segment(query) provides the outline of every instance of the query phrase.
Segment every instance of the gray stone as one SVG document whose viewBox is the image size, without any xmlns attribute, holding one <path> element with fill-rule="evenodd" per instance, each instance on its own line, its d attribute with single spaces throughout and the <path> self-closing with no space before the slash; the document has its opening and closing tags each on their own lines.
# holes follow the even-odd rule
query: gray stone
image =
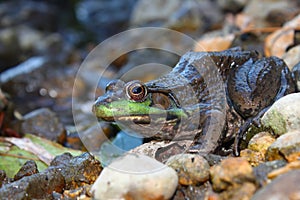
<svg viewBox="0 0 300 200">
<path fill-rule="evenodd" d="M 300 192 L 300 186 L 299 182 L 300 178 L 300 170 L 293 170 L 274 179 L 271 183 L 257 191 L 251 199 L 254 200 L 284 200 L 299 199 L 300 195 L 299 190 Z"/>
<path fill-rule="evenodd" d="M 65 139 L 66 135 L 65 130 L 63 126 L 60 122 L 55 113 L 53 112 L 49 109 L 45 108 L 41 108 L 41 109 L 36 110 L 29 113 L 24 116 L 24 122 L 22 123 L 22 127 L 21 129 L 23 133 L 29 133 L 43 137 L 53 141 L 56 141 L 60 143 L 63 143 Z"/>
<path fill-rule="evenodd" d="M 173 156 L 169 158 L 166 164 L 171 167 L 177 172 L 180 184 L 185 185 L 198 184 L 207 181 L 209 178 L 209 173 L 210 167 L 207 161 L 202 156 L 194 154 L 179 154 Z"/>
<path fill-rule="evenodd" d="M 261 121 L 263 126 L 267 128 L 267 129 L 271 129 L 275 135 L 281 135 L 287 132 L 300 129 L 300 93 L 294 93 L 283 97 L 274 103 L 268 111 L 263 116 Z"/>
<path fill-rule="evenodd" d="M 300 132 L 299 130 L 297 131 L 289 132 L 285 134 L 280 136 L 268 149 L 266 155 L 267 160 L 272 160 L 285 159 L 289 161 L 290 162 L 298 160 L 300 156 Z"/>
<path fill-rule="evenodd" d="M 137 4 L 133 12 L 131 21 L 131 25 L 135 27 L 148 25 L 165 27 L 185 32 L 186 31 L 204 30 L 216 24 L 221 22 L 222 18 L 221 12 L 218 6 L 212 2 L 207 0 L 188 0 L 184 1 L 178 0 L 167 0 L 163 1 L 159 0 L 154 0 L 150 1 L 146 0 L 140 0 Z"/>
<path fill-rule="evenodd" d="M 290 49 L 284 54 L 282 59 L 283 59 L 291 71 L 295 65 L 300 61 L 300 45 L 298 45 Z"/>
<path fill-rule="evenodd" d="M 128 154 L 123 157 L 119 158 L 110 164 L 108 167 L 104 168 L 102 172 L 92 187 L 92 191 L 94 199 L 130 199 L 157 200 L 170 199 L 175 191 L 178 183 L 178 178 L 176 172 L 171 168 L 147 156 L 141 155 Z"/>
</svg>

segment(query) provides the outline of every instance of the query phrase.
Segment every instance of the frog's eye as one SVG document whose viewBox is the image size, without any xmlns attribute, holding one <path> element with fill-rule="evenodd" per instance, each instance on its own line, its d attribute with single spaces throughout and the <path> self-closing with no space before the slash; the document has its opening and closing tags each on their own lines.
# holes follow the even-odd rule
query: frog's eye
<svg viewBox="0 0 300 200">
<path fill-rule="evenodd" d="M 127 83 L 125 88 L 127 97 L 131 100 L 138 102 L 140 102 L 144 100 L 147 95 L 147 89 L 145 85 L 139 81 L 132 81 Z"/>
</svg>

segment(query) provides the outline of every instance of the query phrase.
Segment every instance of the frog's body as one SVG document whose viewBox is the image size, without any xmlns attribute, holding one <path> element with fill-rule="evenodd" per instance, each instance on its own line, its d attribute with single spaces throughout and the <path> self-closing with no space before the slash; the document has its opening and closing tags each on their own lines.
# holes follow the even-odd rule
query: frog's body
<svg viewBox="0 0 300 200">
<path fill-rule="evenodd" d="M 144 84 L 138 81 L 133 81 L 126 84 L 121 81 L 111 83 L 108 87 L 106 94 L 98 98 L 93 108 L 95 115 L 100 119 L 108 121 L 119 121 L 124 125 L 146 136 L 166 140 L 179 140 L 186 139 L 194 141 L 194 146 L 190 151 L 199 151 L 210 152 L 217 148 L 223 142 L 230 140 L 237 134 L 241 135 L 255 119 L 259 117 L 274 101 L 287 94 L 295 91 L 295 86 L 292 76 L 283 61 L 275 57 L 258 59 L 257 52 L 234 50 L 228 50 L 221 52 L 189 52 L 182 56 L 179 62 L 171 72 L 157 79 Z"/>
</svg>

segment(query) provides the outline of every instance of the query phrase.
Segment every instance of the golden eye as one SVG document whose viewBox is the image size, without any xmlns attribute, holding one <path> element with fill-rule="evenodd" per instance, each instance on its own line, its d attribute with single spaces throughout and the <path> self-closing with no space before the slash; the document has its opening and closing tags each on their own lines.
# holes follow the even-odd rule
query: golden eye
<svg viewBox="0 0 300 200">
<path fill-rule="evenodd" d="M 144 100 L 147 95 L 147 89 L 145 85 L 139 81 L 132 81 L 127 83 L 125 88 L 127 97 L 131 100 L 138 102 L 140 102 Z"/>
</svg>

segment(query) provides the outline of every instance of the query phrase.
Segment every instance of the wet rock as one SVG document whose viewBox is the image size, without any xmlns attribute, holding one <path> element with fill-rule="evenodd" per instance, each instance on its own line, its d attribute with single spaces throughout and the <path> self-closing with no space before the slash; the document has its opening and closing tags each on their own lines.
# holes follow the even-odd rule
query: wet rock
<svg viewBox="0 0 300 200">
<path fill-rule="evenodd" d="M 294 93 L 283 97 L 274 103 L 268 111 L 263 116 L 261 121 L 263 126 L 267 128 L 272 130 L 274 134 L 278 136 L 291 131 L 300 129 L 300 93 Z"/>
<path fill-rule="evenodd" d="M 18 180 L 26 176 L 29 176 L 35 174 L 39 172 L 36 164 L 33 160 L 30 160 L 24 163 L 24 164 L 14 177 L 14 180 Z"/>
<path fill-rule="evenodd" d="M 126 0 L 122 1 L 114 0 L 83 0 L 78 3 L 76 10 L 76 15 L 80 23 L 88 30 L 95 34 L 95 37 L 100 41 L 101 41 L 112 35 L 116 34 L 124 30 L 128 27 L 128 23 L 132 9 L 134 5 L 137 0 Z"/>
<path fill-rule="evenodd" d="M 248 161 L 242 158 L 227 158 L 229 159 L 225 159 L 218 165 L 213 166 L 210 171 L 211 179 L 214 191 L 222 191 L 227 189 L 231 187 L 237 187 L 243 183 L 244 182 L 254 182 L 254 177 L 252 168 Z"/>
<path fill-rule="evenodd" d="M 65 130 L 63 126 L 60 122 L 55 113 L 53 112 L 49 109 L 45 108 L 41 108 L 41 109 L 36 110 L 29 113 L 24 116 L 24 121 L 22 124 L 22 132 L 34 134 L 62 144 L 65 140 L 66 136 Z"/>
<path fill-rule="evenodd" d="M 286 161 L 282 160 L 274 160 L 276 161 L 272 161 L 261 163 L 257 166 L 253 168 L 253 172 L 256 178 L 256 182 L 261 186 L 263 186 L 267 184 L 268 182 L 268 174 L 272 171 L 280 168 L 286 165 L 287 163 Z"/>
<path fill-rule="evenodd" d="M 202 183 L 208 180 L 209 178 L 209 171 L 210 167 L 208 163 L 202 156 L 194 154 L 180 154 L 170 157 L 166 163 L 166 165 L 173 168 L 177 173 L 179 179 L 179 183 L 183 185 L 189 185 Z"/>
<path fill-rule="evenodd" d="M 300 59 L 300 45 L 299 45 L 297 46 L 296 46 L 290 49 L 284 54 L 282 59 L 283 59 L 291 71 L 295 65 L 299 63 Z"/>
<path fill-rule="evenodd" d="M 252 198 L 252 200 L 262 200 L 260 199 L 269 200 L 277 199 L 284 200 L 295 199 L 299 199 L 300 183 L 299 185 L 300 174 L 300 170 L 293 170 L 276 178 L 269 184 L 256 192 Z"/>
<path fill-rule="evenodd" d="M 117 159 L 104 169 L 97 180 L 92 187 L 92 191 L 94 199 L 143 199 L 147 200 L 169 199 L 174 193 L 178 183 L 178 178 L 176 172 L 172 168 L 168 167 L 157 161 L 147 156 L 129 154 Z"/>
<path fill-rule="evenodd" d="M 299 130 L 297 131 L 289 132 L 277 138 L 275 142 L 269 147 L 266 154 L 266 158 L 269 160 L 285 159 L 290 162 L 294 161 L 299 160 L 300 154 L 300 132 Z"/>
<path fill-rule="evenodd" d="M 298 64 L 294 66 L 292 70 L 294 74 L 296 82 L 298 92 L 300 92 L 300 61 Z"/>
<path fill-rule="evenodd" d="M 85 153 L 79 156 L 73 157 L 71 159 L 71 156 L 68 152 L 57 157 L 51 162 L 51 167 L 49 168 L 55 168 L 59 169 L 61 173 L 64 178 L 66 185 L 65 184 L 65 189 L 69 190 L 70 189 L 74 189 L 85 184 L 92 184 L 96 180 L 100 173 L 102 169 L 100 162 L 88 153 Z"/>
<path fill-rule="evenodd" d="M 172 0 L 162 1 L 156 0 L 150 2 L 146 0 L 143 0 L 138 2 L 133 12 L 131 21 L 131 25 L 135 27 L 138 26 L 158 26 L 165 27 L 177 30 L 184 32 L 195 31 L 203 31 L 208 29 L 217 24 L 221 22 L 222 16 L 220 10 L 213 2 L 204 0 L 192 1 L 190 0 L 183 2 L 179 0 Z"/>
<path fill-rule="evenodd" d="M 34 175 L 24 177 L 19 180 L 5 185 L 0 188 L 0 198 L 3 199 L 50 199 L 52 196 L 52 192 L 55 191 L 62 194 L 65 183 L 64 178 L 60 172 L 60 169 L 53 169 L 49 169 Z"/>
</svg>

